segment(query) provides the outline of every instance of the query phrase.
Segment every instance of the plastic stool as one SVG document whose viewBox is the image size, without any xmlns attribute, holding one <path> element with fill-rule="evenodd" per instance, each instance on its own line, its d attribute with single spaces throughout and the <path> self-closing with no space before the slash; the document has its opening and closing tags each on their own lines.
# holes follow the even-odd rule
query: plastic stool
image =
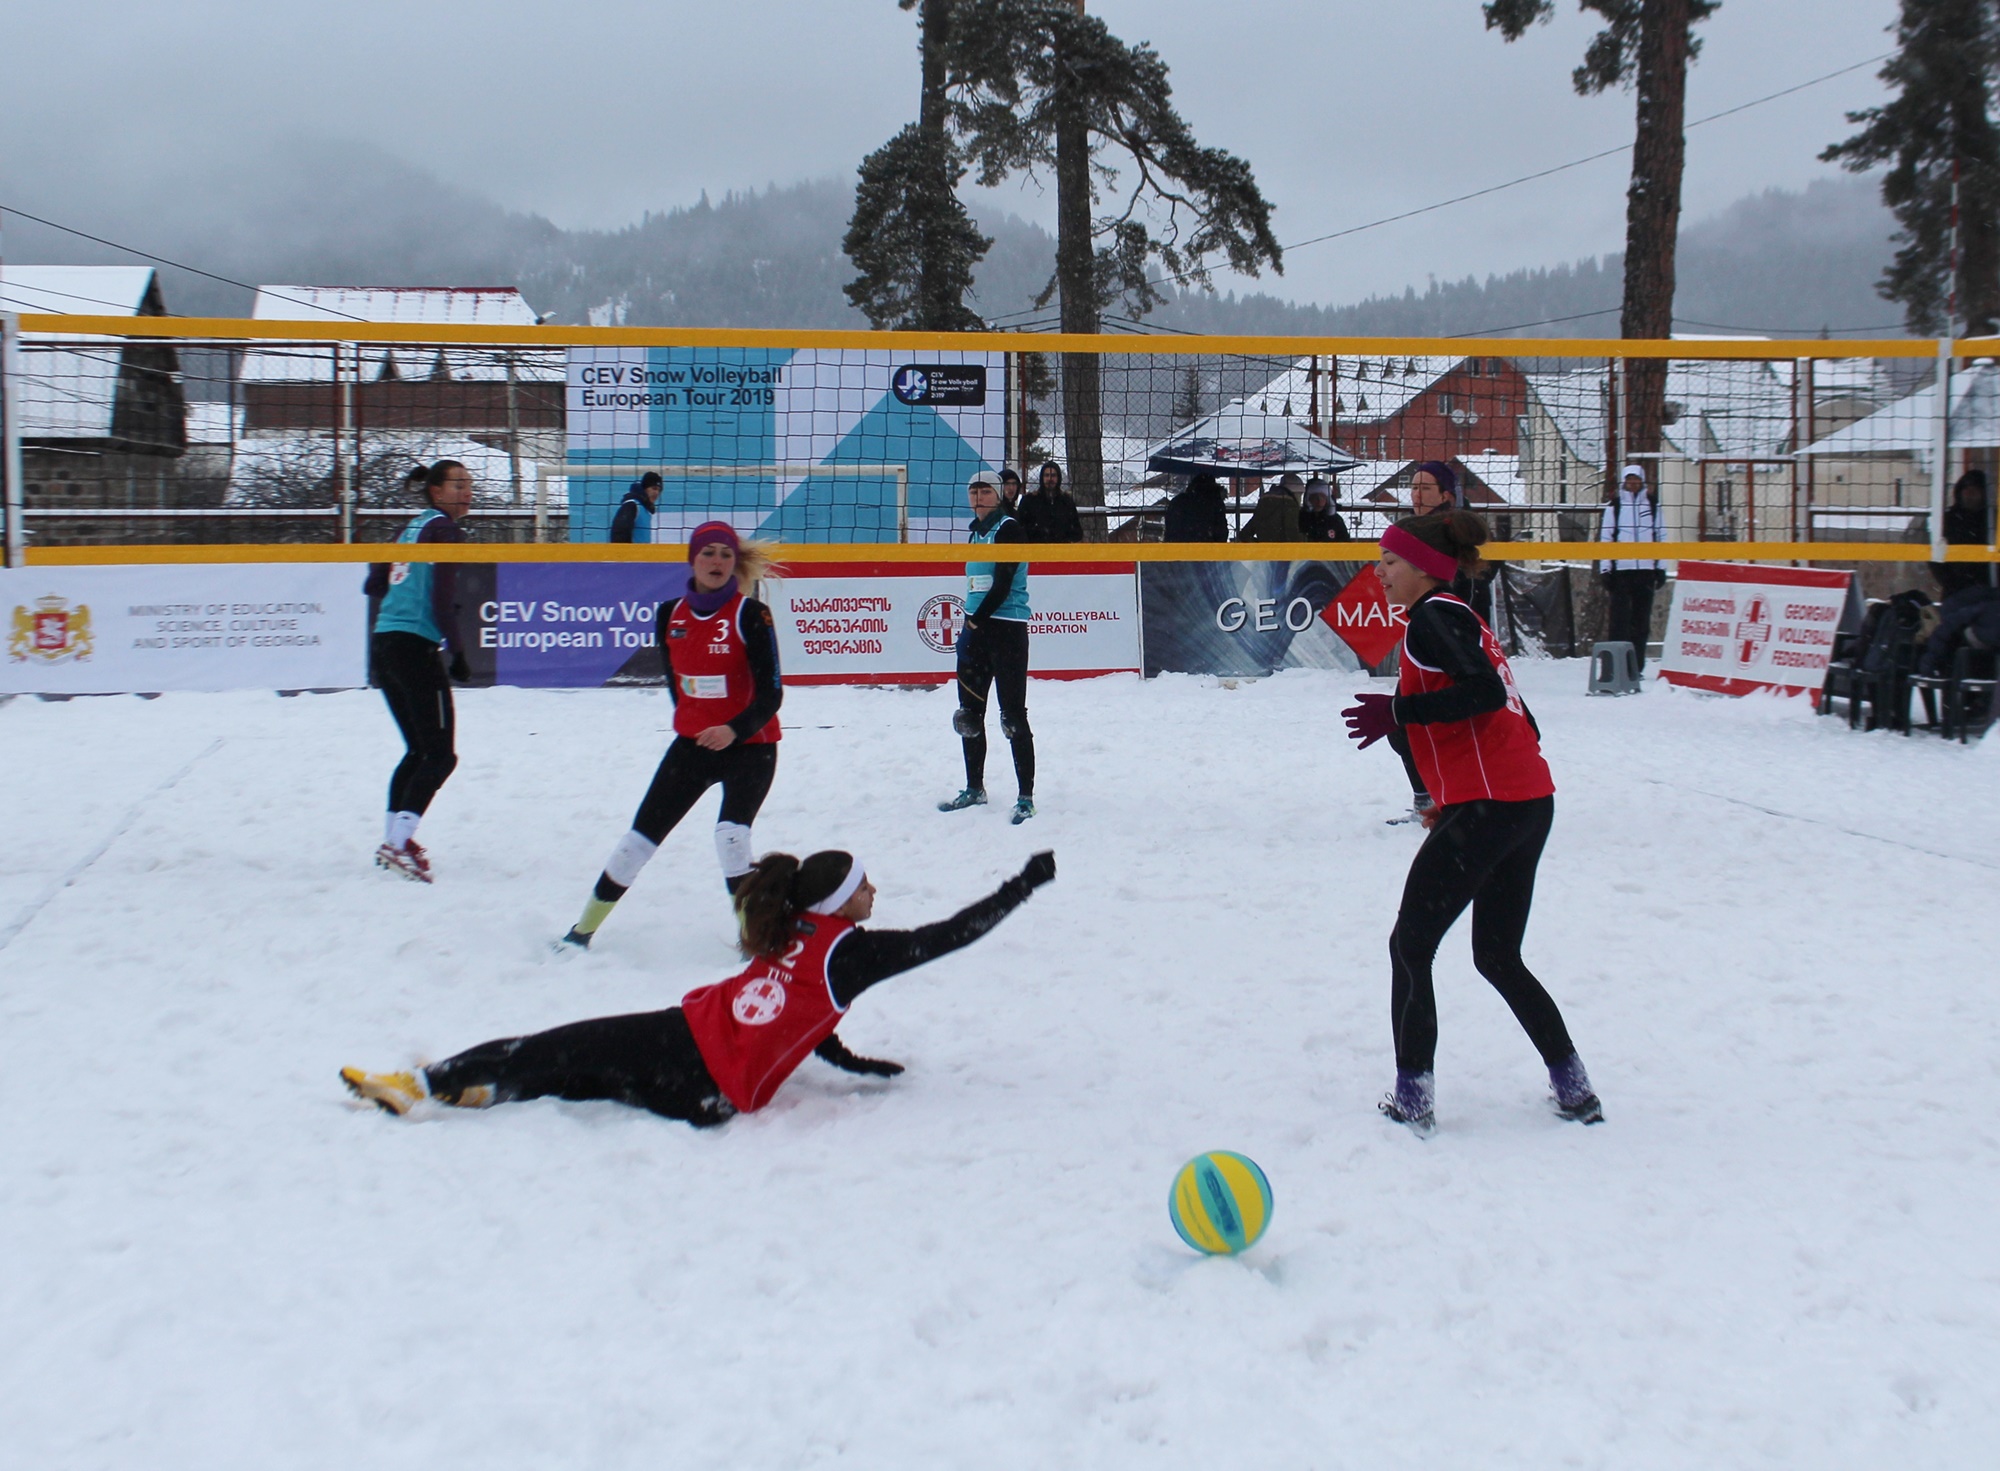
<svg viewBox="0 0 2000 1471">
<path fill-rule="evenodd" d="M 1604 694 L 1619 695 L 1640 692 L 1642 687 L 1634 647 L 1631 643 L 1625 641 L 1595 642 L 1591 653 L 1592 665 L 1588 693 L 1592 695 Z"/>
</svg>

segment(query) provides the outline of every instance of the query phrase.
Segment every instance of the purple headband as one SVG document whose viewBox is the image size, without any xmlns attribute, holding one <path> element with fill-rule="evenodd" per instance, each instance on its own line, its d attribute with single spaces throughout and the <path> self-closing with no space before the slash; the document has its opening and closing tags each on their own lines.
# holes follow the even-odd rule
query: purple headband
<svg viewBox="0 0 2000 1471">
<path fill-rule="evenodd" d="M 1400 558 L 1428 576 L 1444 581 L 1451 581 L 1460 570 L 1458 560 L 1450 554 L 1431 546 L 1400 527 L 1391 525 L 1381 537 L 1381 549 Z"/>
<path fill-rule="evenodd" d="M 691 563 L 703 547 L 714 544 L 725 544 L 734 552 L 740 553 L 740 543 L 737 533 L 728 523 L 719 521 L 709 521 L 698 525 L 690 535 L 688 546 L 688 559 Z"/>
</svg>

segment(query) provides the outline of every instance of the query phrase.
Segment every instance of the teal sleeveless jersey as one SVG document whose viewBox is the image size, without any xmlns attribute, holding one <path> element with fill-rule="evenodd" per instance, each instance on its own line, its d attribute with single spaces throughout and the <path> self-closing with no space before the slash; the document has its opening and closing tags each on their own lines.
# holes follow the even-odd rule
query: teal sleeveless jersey
<svg viewBox="0 0 2000 1471">
<path fill-rule="evenodd" d="M 392 563 L 389 572 L 389 587 L 380 604 L 375 631 L 412 633 L 441 644 L 445 638 L 436 621 L 433 603 L 434 564 L 427 562 Z M 408 523 L 398 538 L 398 544 L 414 543 L 428 524 L 441 516 L 441 512 L 431 508 L 419 514 Z"/>
<path fill-rule="evenodd" d="M 1009 621 L 1030 621 L 1031 613 L 1028 586 L 1028 565 L 1022 562 L 1007 594 L 990 616 Z M 992 586 L 995 564 L 988 562 L 968 562 L 966 566 L 967 582 L 966 610 L 969 615 L 978 606 Z M 975 544 L 993 544 L 1001 527 L 1013 520 L 1010 515 L 1000 514 L 986 531 L 972 530 L 968 539 Z"/>
</svg>

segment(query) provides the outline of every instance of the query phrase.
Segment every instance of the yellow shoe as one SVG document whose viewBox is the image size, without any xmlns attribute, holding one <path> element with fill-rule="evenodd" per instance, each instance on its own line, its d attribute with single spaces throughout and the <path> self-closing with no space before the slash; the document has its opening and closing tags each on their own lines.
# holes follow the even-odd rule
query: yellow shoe
<svg viewBox="0 0 2000 1471">
<path fill-rule="evenodd" d="M 341 1078 L 348 1089 L 358 1097 L 373 1102 L 383 1109 L 400 1116 L 430 1095 L 420 1073 L 406 1072 L 370 1073 L 354 1067 L 343 1067 L 341 1071 Z"/>
</svg>

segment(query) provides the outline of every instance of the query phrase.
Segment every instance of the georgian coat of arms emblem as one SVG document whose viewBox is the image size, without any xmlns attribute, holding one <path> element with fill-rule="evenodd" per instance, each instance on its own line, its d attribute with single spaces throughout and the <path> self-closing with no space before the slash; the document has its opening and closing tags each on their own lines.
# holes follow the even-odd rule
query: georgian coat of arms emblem
<svg viewBox="0 0 2000 1471">
<path fill-rule="evenodd" d="M 94 649 L 90 607 L 86 604 L 70 605 L 61 596 L 49 595 L 37 599 L 31 607 L 17 605 L 13 608 L 8 648 L 9 659 L 18 662 L 31 660 L 50 664 L 89 659 Z"/>
</svg>

